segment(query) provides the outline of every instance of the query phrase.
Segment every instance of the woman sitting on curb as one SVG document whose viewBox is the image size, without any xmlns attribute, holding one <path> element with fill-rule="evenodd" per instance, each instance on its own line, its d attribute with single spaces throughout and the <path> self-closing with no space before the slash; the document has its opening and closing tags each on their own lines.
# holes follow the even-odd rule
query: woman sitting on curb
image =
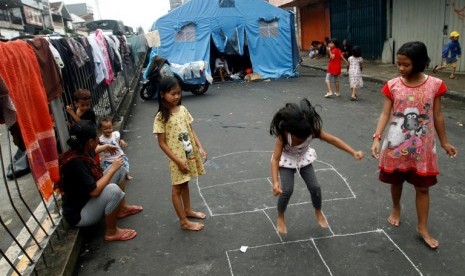
<svg viewBox="0 0 465 276">
<path fill-rule="evenodd" d="M 70 147 L 70 149 L 62 154 L 59 159 L 61 180 L 58 186 L 63 194 L 63 216 L 70 225 L 78 227 L 83 227 L 96 224 L 104 215 L 105 219 L 106 228 L 104 240 L 108 241 L 123 241 L 133 239 L 137 234 L 135 230 L 131 229 L 122 229 L 117 227 L 117 219 L 141 212 L 144 209 L 140 206 L 128 206 L 125 201 L 124 185 L 125 183 L 126 172 L 122 166 L 124 161 L 119 156 L 105 172 L 95 160 L 94 157 L 98 143 L 99 143 L 95 126 L 87 122 L 81 123 L 79 122 L 72 127 L 70 137 L 67 142 Z"/>
</svg>

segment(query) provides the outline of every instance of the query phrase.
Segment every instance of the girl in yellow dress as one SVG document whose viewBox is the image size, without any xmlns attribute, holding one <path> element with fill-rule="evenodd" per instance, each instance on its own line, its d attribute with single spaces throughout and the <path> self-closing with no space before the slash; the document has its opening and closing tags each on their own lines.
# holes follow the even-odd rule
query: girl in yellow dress
<svg viewBox="0 0 465 276">
<path fill-rule="evenodd" d="M 192 210 L 190 206 L 190 200 L 188 183 L 191 178 L 196 177 L 205 173 L 203 164 L 206 160 L 207 156 L 192 126 L 193 118 L 185 107 L 181 105 L 181 89 L 175 77 L 166 77 L 163 78 L 159 84 L 160 94 L 158 98 L 159 108 L 154 120 L 153 133 L 157 136 L 159 145 L 163 152 L 168 156 L 172 182 L 172 199 L 174 208 L 179 218 L 181 228 L 187 230 L 196 231 L 204 229 L 204 224 L 191 221 L 187 218 L 205 219 L 206 214 Z"/>
</svg>

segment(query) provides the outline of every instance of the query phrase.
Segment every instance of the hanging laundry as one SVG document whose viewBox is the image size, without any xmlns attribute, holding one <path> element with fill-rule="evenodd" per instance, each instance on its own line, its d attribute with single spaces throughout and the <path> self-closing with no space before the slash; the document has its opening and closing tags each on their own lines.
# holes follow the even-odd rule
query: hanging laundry
<svg viewBox="0 0 465 276">
<path fill-rule="evenodd" d="M 104 60 L 104 64 L 107 70 L 109 76 L 105 76 L 104 82 L 107 86 L 108 85 L 112 83 L 114 79 L 114 74 L 112 68 L 111 61 L 108 53 L 106 40 L 105 39 L 102 30 L 98 29 L 97 29 L 95 33 L 90 35 L 89 37 L 95 36 L 96 40 L 103 55 Z"/>
<path fill-rule="evenodd" d="M 30 45 L 23 41 L 19 40 L 5 43 L 0 43 L 0 76 L 4 81 L 12 101 L 17 111 L 17 118 L 26 147 L 27 154 L 33 177 L 41 193 L 46 200 L 53 194 L 53 181 L 59 181 L 58 154 L 51 116 L 47 116 L 49 113 L 46 94 L 41 76 L 38 62 L 33 49 Z"/>
<path fill-rule="evenodd" d="M 31 40 L 26 40 L 32 47 L 35 53 L 38 63 L 39 63 L 41 76 L 46 91 L 47 97 L 47 101 L 49 102 L 61 96 L 61 94 L 63 91 L 63 81 L 50 48 L 49 43 L 46 39 L 41 37 L 38 37 Z"/>
<path fill-rule="evenodd" d="M 104 79 L 109 79 L 109 74 L 107 68 L 105 64 L 105 60 L 103 54 L 103 53 L 97 41 L 96 37 L 91 35 L 87 38 L 89 43 L 92 48 L 93 57 L 94 61 L 95 74 L 96 82 L 97 84 L 101 83 Z"/>
<path fill-rule="evenodd" d="M 79 68 L 83 66 L 84 66 L 85 63 L 89 61 L 89 58 L 83 46 L 73 38 L 69 38 L 65 40 L 68 42 L 68 43 L 73 54 L 73 59 L 75 63 Z"/>
</svg>

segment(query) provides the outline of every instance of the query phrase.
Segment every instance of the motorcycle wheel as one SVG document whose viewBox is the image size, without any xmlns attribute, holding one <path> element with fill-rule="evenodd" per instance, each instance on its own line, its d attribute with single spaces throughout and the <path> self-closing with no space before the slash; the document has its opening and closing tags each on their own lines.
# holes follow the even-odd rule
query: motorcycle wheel
<svg viewBox="0 0 465 276">
<path fill-rule="evenodd" d="M 193 94 L 197 95 L 201 95 L 207 92 L 208 89 L 210 84 L 209 83 L 207 80 L 205 83 L 199 85 L 195 88 L 190 90 Z"/>
<path fill-rule="evenodd" d="M 153 99 L 155 95 L 158 95 L 159 91 L 159 89 L 158 84 L 154 84 L 153 82 L 149 81 L 147 83 L 143 84 L 143 85 L 140 90 L 140 96 L 142 99 L 147 101 Z"/>
</svg>

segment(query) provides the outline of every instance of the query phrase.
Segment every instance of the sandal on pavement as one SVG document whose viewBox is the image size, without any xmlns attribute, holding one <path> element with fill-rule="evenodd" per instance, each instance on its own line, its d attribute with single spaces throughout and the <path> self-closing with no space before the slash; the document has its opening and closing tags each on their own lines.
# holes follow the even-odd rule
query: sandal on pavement
<svg viewBox="0 0 465 276">
<path fill-rule="evenodd" d="M 437 69 L 438 65 L 436 65 L 435 67 L 434 65 L 433 72 L 434 73 L 436 74 L 438 70 Z"/>
<path fill-rule="evenodd" d="M 335 93 L 336 98 L 337 97 L 340 97 L 342 95 L 339 93 Z"/>
<path fill-rule="evenodd" d="M 326 98 L 331 98 L 333 94 L 331 93 L 327 93 L 323 96 Z"/>
<path fill-rule="evenodd" d="M 454 76 L 452 76 L 448 78 L 452 79 L 456 79 L 458 78 Z"/>
<path fill-rule="evenodd" d="M 129 229 L 119 229 L 121 230 L 119 234 L 118 235 L 106 236 L 105 235 L 104 240 L 109 242 L 114 241 L 125 241 L 130 240 L 136 237 L 137 236 L 137 232 L 135 230 Z"/>
<path fill-rule="evenodd" d="M 353 98 L 352 96 L 350 100 L 353 101 L 358 101 L 358 97 L 357 96 L 353 96 Z"/>
<path fill-rule="evenodd" d="M 124 218 L 131 215 L 136 214 L 142 211 L 143 209 L 143 207 L 141 206 L 133 205 L 131 206 L 127 206 L 127 208 L 125 210 L 118 214 L 118 219 Z"/>
</svg>

